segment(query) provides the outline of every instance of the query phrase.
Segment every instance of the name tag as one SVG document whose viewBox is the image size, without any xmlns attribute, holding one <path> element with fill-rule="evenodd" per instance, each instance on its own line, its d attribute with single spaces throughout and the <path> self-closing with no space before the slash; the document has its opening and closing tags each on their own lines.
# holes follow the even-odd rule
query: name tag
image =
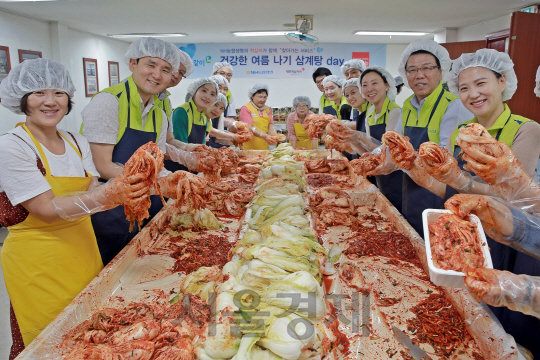
<svg viewBox="0 0 540 360">
<path fill-rule="evenodd" d="M 253 114 L 250 115 L 253 117 L 257 117 L 259 115 Z"/>
</svg>

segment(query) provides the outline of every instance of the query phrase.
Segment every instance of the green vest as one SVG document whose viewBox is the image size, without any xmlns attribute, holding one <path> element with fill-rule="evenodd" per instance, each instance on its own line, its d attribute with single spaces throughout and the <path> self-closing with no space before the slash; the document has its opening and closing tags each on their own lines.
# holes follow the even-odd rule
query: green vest
<svg viewBox="0 0 540 360">
<path fill-rule="evenodd" d="M 340 111 L 342 106 L 345 105 L 349 105 L 345 97 L 346 96 L 342 96 L 341 101 L 339 107 L 335 102 L 331 101 L 329 105 L 326 106 L 332 106 L 333 108 L 336 112 L 336 117 L 341 120 L 341 115 Z M 342 119 L 345 120 L 350 120 L 348 119 Z M 324 108 L 323 109 L 324 111 Z"/>
<path fill-rule="evenodd" d="M 379 117 L 376 121 L 375 118 L 376 112 L 375 108 L 368 116 L 367 121 L 370 126 L 382 124 L 387 124 L 387 122 L 389 114 L 393 109 L 400 108 L 400 106 L 394 102 L 390 101 L 388 97 L 386 97 Z"/>
<path fill-rule="evenodd" d="M 193 124 L 205 126 L 208 128 L 208 124 L 209 120 L 207 118 L 204 109 L 202 112 L 198 112 L 195 104 L 192 98 L 189 103 L 188 101 L 174 110 L 182 108 L 186 111 L 188 118 L 188 138 L 191 133 L 192 127 Z"/>
<path fill-rule="evenodd" d="M 231 102 L 231 99 L 232 95 L 229 89 L 228 90 L 226 95 L 227 103 L 228 104 L 232 103 Z"/>
<path fill-rule="evenodd" d="M 426 98 L 420 110 L 420 114 L 418 114 L 416 109 L 411 104 L 411 100 L 416 95 L 413 95 L 405 101 L 402 110 L 402 116 L 403 132 L 405 132 L 405 126 L 428 128 L 428 136 L 430 141 L 439 144 L 440 140 L 440 126 L 444 115 L 451 102 L 455 101 L 458 97 L 443 89 L 442 84 L 439 84 L 437 88 Z"/>
<path fill-rule="evenodd" d="M 137 87 L 133 80 L 132 76 L 129 76 L 126 83 L 122 83 L 109 87 L 99 92 L 107 92 L 112 94 L 118 99 L 119 105 L 119 125 L 116 143 L 118 143 L 122 137 L 128 124 L 128 113 L 130 117 L 130 128 L 137 130 L 148 132 L 156 132 L 156 143 L 160 134 L 163 121 L 163 112 L 157 105 L 158 99 L 156 95 L 153 95 L 154 99 L 154 107 L 149 111 L 148 116 L 143 129 L 142 122 L 142 115 L 140 97 Z M 152 118 L 155 112 L 156 125 L 156 129 L 154 129 Z M 126 88 L 126 84 L 128 85 L 129 89 L 130 99 L 129 104 Z M 84 122 L 81 125 L 80 133 L 82 134 L 83 130 Z"/>
<path fill-rule="evenodd" d="M 322 93 L 320 100 L 320 113 L 323 113 L 324 108 L 328 106 L 332 106 L 336 104 L 335 103 L 327 98 L 324 92 Z"/>
<path fill-rule="evenodd" d="M 167 97 L 162 100 L 159 100 L 159 98 L 156 102 L 156 105 L 160 108 L 165 111 L 167 117 L 170 121 L 172 112 L 171 104 L 169 96 L 170 96 L 170 92 L 167 91 Z"/>
<path fill-rule="evenodd" d="M 493 126 L 486 130 L 499 141 L 505 143 L 511 147 L 517 132 L 523 124 L 532 120 L 526 118 L 521 116 L 512 114 L 507 104 L 504 104 L 504 112 L 498 117 Z M 457 144 L 456 140 L 459 133 L 459 129 L 467 124 L 479 122 L 476 116 L 472 120 L 460 123 L 455 130 L 450 139 L 452 148 L 452 155 Z"/>
</svg>

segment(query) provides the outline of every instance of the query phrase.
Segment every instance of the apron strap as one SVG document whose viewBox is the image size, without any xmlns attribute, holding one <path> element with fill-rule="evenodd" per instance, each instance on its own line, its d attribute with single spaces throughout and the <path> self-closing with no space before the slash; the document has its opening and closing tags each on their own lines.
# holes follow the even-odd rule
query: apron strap
<svg viewBox="0 0 540 360">
<path fill-rule="evenodd" d="M 17 137 L 21 140 L 28 145 L 28 146 L 34 153 L 36 157 L 36 164 L 38 168 L 44 177 L 46 174 L 46 169 L 45 169 L 42 161 L 41 160 L 39 155 L 31 145 L 26 142 L 23 138 L 16 134 L 11 134 Z"/>
<path fill-rule="evenodd" d="M 51 173 L 47 158 L 46 158 L 45 154 L 41 145 L 35 138 L 27 127 L 25 123 L 22 124 L 24 130 L 28 133 L 39 153 L 45 168 L 48 176 L 51 176 Z"/>
<path fill-rule="evenodd" d="M 504 129 L 508 122 L 510 121 L 512 115 L 511 113 L 504 125 L 497 133 L 496 137 L 495 137 L 497 141 L 498 141 L 503 129 Z"/>
<path fill-rule="evenodd" d="M 432 109 L 428 122 L 426 126 L 426 128 L 428 127 L 433 116 L 441 100 L 444 93 L 444 89 L 442 89 L 441 92 L 438 97 Z M 418 124 L 418 120 L 417 118 L 417 122 Z"/>
<path fill-rule="evenodd" d="M 127 100 L 128 104 L 128 108 L 127 123 L 127 128 L 130 128 L 130 120 L 131 116 L 130 112 L 131 108 L 130 97 L 130 91 L 128 81 L 127 81 L 123 84 L 125 84 Z"/>
</svg>

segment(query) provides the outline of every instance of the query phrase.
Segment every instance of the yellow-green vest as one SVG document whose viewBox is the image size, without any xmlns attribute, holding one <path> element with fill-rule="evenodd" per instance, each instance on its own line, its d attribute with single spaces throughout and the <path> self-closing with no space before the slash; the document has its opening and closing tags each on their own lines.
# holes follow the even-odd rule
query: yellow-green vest
<svg viewBox="0 0 540 360">
<path fill-rule="evenodd" d="M 169 95 L 170 97 L 170 92 L 167 91 L 167 98 L 166 96 L 163 100 L 159 100 L 159 98 L 156 103 L 158 107 L 165 111 L 168 120 L 171 120 L 172 109 L 170 100 Z"/>
<path fill-rule="evenodd" d="M 227 104 L 230 104 L 231 103 L 231 99 L 232 95 L 229 89 L 228 88 L 226 96 L 227 102 Z"/>
<path fill-rule="evenodd" d="M 370 126 L 382 124 L 386 124 L 388 119 L 389 114 L 393 109 L 400 108 L 400 106 L 394 102 L 390 101 L 388 97 L 387 96 L 382 107 L 381 112 L 379 117 L 376 121 L 375 118 L 376 112 L 375 108 L 372 112 L 370 112 L 367 118 L 367 121 L 369 125 Z M 386 113 L 386 116 L 383 115 Z M 388 129 L 391 130 L 393 129 Z"/>
<path fill-rule="evenodd" d="M 443 89 L 442 84 L 439 84 L 435 90 L 426 98 L 420 110 L 419 116 L 416 109 L 412 106 L 411 101 L 414 96 L 414 94 L 405 101 L 402 110 L 402 118 L 403 132 L 405 132 L 405 126 L 428 128 L 428 136 L 430 141 L 439 144 L 440 140 L 440 126 L 444 115 L 450 103 L 458 99 L 458 97 Z"/>
<path fill-rule="evenodd" d="M 113 94 L 119 102 L 119 125 L 116 143 L 118 143 L 122 137 L 128 124 L 128 112 L 130 115 L 130 128 L 137 130 L 148 132 L 152 132 L 156 131 L 156 143 L 160 134 L 163 121 L 163 111 L 156 103 L 160 101 L 157 96 L 153 94 L 154 100 L 154 105 L 148 114 L 147 120 L 143 129 L 142 122 L 141 99 L 136 85 L 133 80 L 132 76 L 128 76 L 127 81 L 107 88 L 98 93 L 107 92 Z M 126 83 L 128 86 L 130 97 L 130 102 L 128 103 Z M 155 114 L 156 124 L 156 129 L 154 130 L 153 120 L 152 122 L 151 120 Z M 80 133 L 83 133 L 84 121 L 81 125 Z"/>
<path fill-rule="evenodd" d="M 330 106 L 334 106 L 335 104 L 335 103 L 327 98 L 324 92 L 322 93 L 320 100 L 320 113 L 323 113 L 325 107 Z"/>
<path fill-rule="evenodd" d="M 504 104 L 504 112 L 498 117 L 493 126 L 486 130 L 494 137 L 498 137 L 498 141 L 505 143 L 511 147 L 513 143 L 516 134 L 523 124 L 532 120 L 526 118 L 521 116 L 512 114 L 507 104 Z M 459 129 L 464 126 L 471 123 L 478 123 L 477 117 L 472 118 L 474 119 L 459 124 L 450 138 L 453 153 L 457 144 L 456 140 L 459 133 Z"/>
</svg>

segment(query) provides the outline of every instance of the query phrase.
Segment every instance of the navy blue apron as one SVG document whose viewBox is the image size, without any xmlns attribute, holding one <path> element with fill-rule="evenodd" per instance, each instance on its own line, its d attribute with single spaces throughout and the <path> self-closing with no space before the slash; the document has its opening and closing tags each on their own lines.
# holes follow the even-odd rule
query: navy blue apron
<svg viewBox="0 0 540 360">
<path fill-rule="evenodd" d="M 515 249 L 500 243 L 492 239 L 486 235 L 486 238 L 489 246 L 494 268 L 500 270 L 512 271 L 514 267 L 516 256 L 518 253 Z M 456 144 L 453 155 L 456 159 L 461 170 L 464 170 L 465 161 L 459 155 L 462 149 Z M 458 191 L 447 185 L 444 202 L 454 195 L 459 194 Z M 505 126 L 498 131 L 495 137 L 496 140 L 499 140 L 500 135 Z M 502 308 L 493 308 L 495 309 L 494 313 L 496 313 Z M 506 125 L 511 118 L 511 114 L 505 124 Z M 473 177 L 476 174 L 469 172 Z"/>
<path fill-rule="evenodd" d="M 129 233 L 129 226 L 130 222 L 126 219 L 123 206 L 118 206 L 112 209 L 91 215 L 91 220 L 104 266 L 105 266 L 124 248 L 139 231 L 137 224 L 133 226 L 133 231 Z M 155 111 L 152 112 L 152 116 L 154 132 L 147 132 L 140 130 L 135 130 L 130 127 L 130 108 L 128 108 L 128 121 L 127 126 L 123 135 L 119 142 L 115 145 L 112 156 L 112 162 L 125 164 L 139 147 L 151 141 L 155 142 L 157 138 Z M 154 195 L 151 198 L 151 206 L 149 210 L 150 217 L 144 221 L 143 226 L 147 223 L 160 211 L 163 206 L 160 196 Z M 128 103 L 130 103 L 130 94 L 128 85 L 126 82 L 126 88 Z"/>
<path fill-rule="evenodd" d="M 534 357 L 540 359 L 540 344 L 537 333 L 540 333 L 540 319 L 535 317 L 511 310 L 505 307 L 497 307 L 489 306 L 501 323 L 506 331 L 513 336 L 518 343 L 533 352 Z M 516 274 L 525 274 L 533 276 L 540 276 L 540 261 L 532 257 L 494 240 L 486 235 L 487 240 L 494 268 L 498 270 L 503 270 L 512 272 Z M 453 156 L 457 159 L 459 167 L 464 170 L 463 166 L 466 162 L 459 155 L 462 149 L 456 145 Z M 445 200 L 448 199 L 459 192 L 447 185 L 446 190 Z M 504 126 L 498 132 L 495 137 L 498 141 Z M 511 118 L 511 114 L 505 123 L 505 127 Z M 470 172 L 473 176 L 476 174 Z"/>
<path fill-rule="evenodd" d="M 438 209 L 442 208 L 444 200 L 438 196 L 418 185 L 404 172 L 403 179 L 402 214 L 412 227 L 417 231 L 420 236 L 423 236 L 422 211 L 428 208 Z M 430 141 L 428 134 L 428 127 L 431 120 L 444 93 L 442 90 L 434 105 L 428 121 L 425 127 L 417 127 L 405 126 L 404 135 L 409 137 L 412 146 L 417 151 L 422 143 Z"/>
<path fill-rule="evenodd" d="M 359 112 L 357 109 L 353 109 L 353 119 L 356 123 L 356 130 L 361 132 L 366 133 L 366 126 L 365 122 L 367 110 L 363 112 Z M 373 184 L 377 186 L 377 184 L 375 176 L 367 176 L 367 180 Z"/>
<path fill-rule="evenodd" d="M 206 144 L 211 147 L 216 148 L 226 147 L 227 145 L 222 144 L 217 142 L 215 137 L 211 136 L 210 137 L 209 142 Z M 216 117 L 218 118 L 211 119 L 213 127 L 213 128 L 218 129 L 219 121 L 220 117 Z"/>
<path fill-rule="evenodd" d="M 382 194 L 386 196 L 386 197 L 398 211 L 402 212 L 402 197 L 403 177 L 403 173 L 400 169 L 390 174 L 386 175 L 381 175 L 375 176 L 377 185 Z M 384 116 L 384 120 L 382 124 L 372 125 L 368 125 L 370 130 L 370 136 L 380 141 L 381 141 L 383 135 L 386 131 L 386 119 L 388 112 L 385 112 Z"/>
</svg>

